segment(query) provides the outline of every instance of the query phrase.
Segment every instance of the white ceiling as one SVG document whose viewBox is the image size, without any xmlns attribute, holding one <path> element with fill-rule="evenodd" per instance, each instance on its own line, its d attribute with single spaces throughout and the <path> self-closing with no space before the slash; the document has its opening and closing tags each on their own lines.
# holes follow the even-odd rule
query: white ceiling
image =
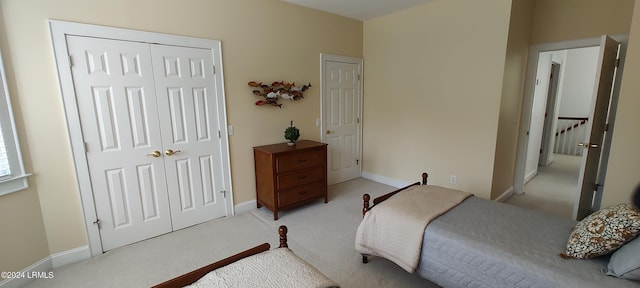
<svg viewBox="0 0 640 288">
<path fill-rule="evenodd" d="M 298 5 L 316 9 L 358 20 L 367 20 L 388 14 L 414 6 L 420 4 L 435 0 L 283 0 L 283 1 Z"/>
</svg>

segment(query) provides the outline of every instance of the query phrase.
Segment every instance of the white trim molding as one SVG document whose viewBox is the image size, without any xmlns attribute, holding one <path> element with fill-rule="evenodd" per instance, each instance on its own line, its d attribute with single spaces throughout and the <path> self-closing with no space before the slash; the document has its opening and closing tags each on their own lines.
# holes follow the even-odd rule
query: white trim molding
<svg viewBox="0 0 640 288">
<path fill-rule="evenodd" d="M 512 186 L 494 200 L 494 201 L 499 202 L 504 202 L 508 199 L 513 195 L 514 195 L 514 187 Z"/>
<path fill-rule="evenodd" d="M 31 275 L 35 273 L 44 273 L 52 271 L 53 268 L 52 265 L 51 257 L 49 256 L 27 267 L 21 271 L 2 271 L 5 272 L 18 272 L 18 274 L 27 275 Z M 35 279 L 24 277 L 17 277 L 15 278 L 11 278 L 0 281 L 0 287 L 5 288 L 16 288 L 21 287 L 29 283 Z"/>
<path fill-rule="evenodd" d="M 20 271 L 2 271 L 5 272 L 17 272 L 16 274 L 20 275 L 31 276 L 35 275 L 49 277 L 56 277 L 52 270 L 63 266 L 79 262 L 90 258 L 91 254 L 88 245 L 79 247 L 50 255 Z M 15 277 L 17 278 L 7 279 L 0 281 L 0 288 L 17 288 L 25 285 L 38 278 L 39 277 Z"/>
<path fill-rule="evenodd" d="M 397 188 L 399 188 L 404 187 L 413 183 L 418 182 L 416 181 L 412 182 L 408 182 L 391 178 L 375 174 L 368 172 L 363 171 L 362 174 L 362 178 L 363 178 L 380 183 Z"/>
<path fill-rule="evenodd" d="M 83 246 L 79 247 L 73 249 L 57 253 L 51 255 L 52 265 L 53 269 L 75 263 L 91 258 L 90 250 L 88 245 Z"/>
<path fill-rule="evenodd" d="M 4 170 L 3 177 L 0 177 L 0 196 L 26 189 L 28 185 L 27 177 L 32 175 L 25 172 L 21 149 L 16 128 L 12 105 L 7 82 L 1 52 L 0 53 L 0 141 L 3 147 L 4 164 L 8 165 Z"/>
<path fill-rule="evenodd" d="M 240 203 L 234 206 L 235 213 L 236 215 L 239 214 L 252 211 L 257 210 L 257 201 L 255 200 L 252 200 L 241 203 Z"/>
</svg>

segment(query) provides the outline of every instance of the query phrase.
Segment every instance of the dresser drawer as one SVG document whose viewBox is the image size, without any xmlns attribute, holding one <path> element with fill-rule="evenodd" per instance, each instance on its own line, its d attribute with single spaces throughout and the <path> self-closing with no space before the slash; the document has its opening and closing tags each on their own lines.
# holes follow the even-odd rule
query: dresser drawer
<svg viewBox="0 0 640 288">
<path fill-rule="evenodd" d="M 319 197 L 324 196 L 324 192 L 323 188 L 324 187 L 324 182 L 316 182 L 310 184 L 299 186 L 291 189 L 279 191 L 278 196 L 279 206 L 287 206 L 299 202 L 310 199 Z"/>
<path fill-rule="evenodd" d="M 316 166 L 321 165 L 325 162 L 326 158 L 324 150 L 319 149 L 310 150 L 298 153 L 282 155 L 278 157 L 276 165 L 277 173 L 281 173 Z"/>
<path fill-rule="evenodd" d="M 282 190 L 291 188 L 300 185 L 302 185 L 318 181 L 323 180 L 325 172 L 324 170 L 324 166 L 317 166 L 315 167 L 293 172 L 280 175 L 277 176 L 277 190 Z"/>
</svg>

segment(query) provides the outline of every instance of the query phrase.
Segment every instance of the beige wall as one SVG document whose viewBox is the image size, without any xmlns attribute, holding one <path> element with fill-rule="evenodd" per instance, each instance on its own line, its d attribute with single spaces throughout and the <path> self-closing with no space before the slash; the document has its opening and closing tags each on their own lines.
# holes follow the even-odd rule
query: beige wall
<svg viewBox="0 0 640 288">
<path fill-rule="evenodd" d="M 3 196 L 0 196 L 0 218 L 2 222 L 0 229 L 0 271 L 20 271 L 26 267 L 35 263 L 50 255 L 41 211 L 36 190 L 32 187 L 18 193 L 14 193 Z"/>
<path fill-rule="evenodd" d="M 629 202 L 633 190 L 640 182 L 640 153 L 638 149 L 640 145 L 640 134 L 638 128 L 640 121 L 640 80 L 640 5 L 635 5 L 631 27 L 629 44 L 621 88 L 616 120 L 606 180 L 602 203 L 602 207 L 620 203 Z"/>
<path fill-rule="evenodd" d="M 0 215 L 4 219 L 10 211 L 23 211 L 34 217 L 10 217 L 17 222 L 10 226 L 3 224 L 1 229 L 31 226 L 15 236 L 19 238 L 36 237 L 21 242 L 15 239 L 0 248 L 0 271 L 21 269 L 48 255 L 82 246 L 87 243 L 79 195 L 64 116 L 64 110 L 57 80 L 47 20 L 54 19 L 221 40 L 227 104 L 228 124 L 234 125 L 235 135 L 230 137 L 230 152 L 235 204 L 255 199 L 252 146 L 283 142 L 283 131 L 292 119 L 301 130 L 302 139 L 319 139 L 319 128 L 315 127 L 315 118 L 320 117 L 319 82 L 319 54 L 326 53 L 362 57 L 362 22 L 289 4 L 279 0 L 123 0 L 101 1 L 69 0 L 2 0 L 0 4 L 7 33 L 2 35 L 2 49 L 10 54 L 9 83 L 20 118 L 19 130 L 24 141 L 23 150 L 30 163 L 30 170 L 36 175 L 30 180 L 37 189 L 18 193 L 9 197 L 0 198 L 0 208 L 14 207 L 10 210 L 0 209 Z M 256 98 L 246 83 L 253 80 L 269 82 L 278 80 L 293 81 L 300 84 L 310 82 L 314 85 L 305 95 L 305 99 L 292 103 L 285 103 L 282 109 L 254 106 Z M 35 256 L 24 256 L 18 252 L 33 249 Z M 42 248 L 42 241 L 48 241 L 46 250 Z M 37 213 L 41 205 L 41 217 Z"/>
<path fill-rule="evenodd" d="M 513 0 L 512 4 L 507 47 L 504 70 L 504 77 L 502 85 L 502 92 L 499 121 L 495 154 L 495 163 L 493 169 L 493 175 L 491 199 L 495 199 L 512 188 L 515 170 L 517 145 L 524 85 L 528 55 L 529 43 L 530 38 L 535 0 Z"/>
<path fill-rule="evenodd" d="M 49 255 L 48 244 L 35 182 L 31 180 L 29 188 L 21 192 L 0 196 L 0 218 L 2 222 L 0 226 L 0 260 L 0 271 L 19 271 L 23 268 L 35 263 Z M 0 48 L 5 66 L 5 70 L 8 82 L 10 86 L 14 83 L 10 80 L 13 74 L 11 56 L 7 48 L 7 41 L 6 37 L 0 37 Z M 16 95 L 9 93 L 13 102 L 14 112 L 19 138 L 24 138 L 24 129 L 21 119 L 20 106 L 16 105 L 17 99 Z M 6 35 L 2 10 L 0 10 L 0 35 Z M 31 170 L 29 155 L 24 155 L 26 169 Z M 22 147 L 28 147 L 25 142 Z"/>
<path fill-rule="evenodd" d="M 529 45 L 594 37 L 604 34 L 628 34 L 635 0 L 625 0 L 613 2 L 605 0 L 529 0 L 482 2 L 483 8 L 467 6 L 475 4 L 462 1 L 437 1 L 391 15 L 365 22 L 365 50 L 364 167 L 364 171 L 395 179 L 414 181 L 415 177 L 409 176 L 424 170 L 431 172 L 431 183 L 448 186 L 449 175 L 457 175 L 460 183 L 454 187 L 470 190 L 492 200 L 509 189 L 513 184 L 523 84 Z M 492 15 L 511 15 L 506 53 L 498 55 L 499 49 L 488 48 L 492 39 L 504 37 L 504 30 L 489 29 L 478 34 L 487 37 L 481 44 L 473 43 L 478 35 L 471 35 L 464 25 L 483 23 L 477 29 L 484 29 L 494 23 L 483 20 L 483 9 L 490 9 Z M 479 98 L 469 97 L 476 91 L 484 96 L 492 94 L 485 77 L 503 75 L 497 105 L 495 97 Z M 485 59 L 464 59 L 483 49 L 491 55 L 503 59 L 486 64 Z M 490 113 L 499 113 L 498 125 L 489 129 L 474 127 L 491 118 Z M 504 64 L 500 73 L 489 73 L 483 65 L 494 69 L 501 60 Z M 461 62 L 463 58 L 467 63 L 452 68 L 441 63 L 448 61 Z M 495 7 L 512 3 L 510 12 L 500 13 Z M 482 158 L 492 144 L 494 160 Z M 481 122 L 469 124 L 461 118 L 465 116 Z M 485 81 L 475 90 L 470 90 L 475 81 Z M 480 12 L 470 16 L 463 14 L 473 10 Z M 451 72 L 458 67 L 464 67 L 466 71 Z M 478 106 L 476 99 L 487 100 Z M 452 40 L 453 35 L 465 38 Z M 485 115 L 476 118 L 472 113 Z M 392 167 L 389 163 L 403 163 Z M 483 171 L 492 171 L 488 177 Z M 488 132 L 497 128 L 497 132 Z"/>
<path fill-rule="evenodd" d="M 416 181 L 422 171 L 430 172 L 430 183 L 466 190 L 484 198 L 490 197 L 502 86 L 511 1 L 501 0 L 450 0 L 430 2 L 401 12 L 367 21 L 364 25 L 365 90 L 363 125 L 363 158 L 364 170 L 370 173 L 404 181 Z M 453 186 L 449 184 L 449 175 L 456 175 L 459 183 Z"/>
<path fill-rule="evenodd" d="M 536 0 L 534 22 L 534 27 L 531 36 L 531 43 L 535 44 L 556 42 L 575 39 L 589 38 L 606 34 L 614 35 L 621 34 L 628 34 L 632 16 L 635 0 Z"/>
</svg>

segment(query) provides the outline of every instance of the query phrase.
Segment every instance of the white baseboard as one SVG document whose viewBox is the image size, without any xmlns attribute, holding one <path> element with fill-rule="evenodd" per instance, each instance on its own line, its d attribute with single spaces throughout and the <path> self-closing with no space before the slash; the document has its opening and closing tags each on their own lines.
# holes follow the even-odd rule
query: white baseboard
<svg viewBox="0 0 640 288">
<path fill-rule="evenodd" d="M 65 251 L 57 253 L 51 255 L 52 267 L 55 269 L 67 265 L 75 263 L 91 258 L 91 253 L 88 245 L 87 245 Z"/>
<path fill-rule="evenodd" d="M 415 182 L 408 182 L 394 179 L 363 171 L 360 177 L 370 180 L 387 185 L 398 188 L 404 187 Z M 235 214 L 239 214 L 252 211 L 257 210 L 257 200 L 248 201 L 235 205 L 234 208 Z"/>
<path fill-rule="evenodd" d="M 21 271 L 5 271 L 8 272 L 20 272 L 20 274 L 29 275 L 35 275 L 39 273 L 44 273 L 52 271 L 54 268 L 58 268 L 70 264 L 82 261 L 91 257 L 89 246 L 85 245 L 80 247 L 58 253 L 48 256 L 34 264 L 27 267 Z M 5 288 L 17 288 L 25 285 L 34 280 L 34 277 L 29 277 L 23 278 L 6 279 L 0 282 L 0 287 Z"/>
<path fill-rule="evenodd" d="M 383 176 L 363 171 L 361 177 L 370 180 L 387 185 L 398 188 L 404 187 L 415 182 L 408 182 L 390 178 Z M 252 200 L 248 201 L 235 205 L 234 208 L 235 214 L 239 214 L 241 213 L 253 211 L 257 209 L 257 200 Z"/>
<path fill-rule="evenodd" d="M 32 275 L 38 272 L 45 273 L 53 270 L 52 264 L 51 257 L 49 256 L 31 265 L 21 271 L 4 271 L 7 272 L 20 272 L 20 274 Z M 21 287 L 29 283 L 34 280 L 28 277 L 20 278 L 6 279 L 0 282 L 0 287 L 5 288 L 16 288 Z"/>
<path fill-rule="evenodd" d="M 394 179 L 363 171 L 361 177 L 367 179 L 380 183 L 394 187 L 399 188 L 404 187 L 415 182 L 408 182 Z M 257 200 L 251 200 L 235 205 L 234 208 L 235 214 L 239 214 L 241 213 L 253 211 L 257 209 Z"/>
<path fill-rule="evenodd" d="M 394 179 L 379 175 L 363 171 L 361 177 L 367 179 L 380 183 L 394 187 L 399 188 L 403 187 L 416 182 L 408 182 L 400 180 Z"/>
<path fill-rule="evenodd" d="M 257 201 L 255 200 L 249 200 L 251 201 L 244 202 L 234 206 L 234 208 L 235 214 L 239 214 L 252 211 L 257 209 Z"/>
<path fill-rule="evenodd" d="M 416 182 L 408 182 L 390 178 L 367 172 L 362 171 L 362 178 L 368 179 L 373 181 L 394 187 L 399 188 L 404 187 L 411 184 Z M 503 202 L 507 200 L 507 199 L 514 194 L 514 187 L 512 186 L 494 200 L 498 202 Z M 534 173 L 531 177 L 535 176 L 535 171 Z"/>
<path fill-rule="evenodd" d="M 530 174 L 525 175 L 524 182 L 526 184 L 528 182 L 537 175 L 537 170 L 535 170 L 529 173 Z"/>
<path fill-rule="evenodd" d="M 503 193 L 493 201 L 500 202 L 504 202 L 510 197 L 514 194 L 514 187 L 512 186 Z"/>
</svg>

